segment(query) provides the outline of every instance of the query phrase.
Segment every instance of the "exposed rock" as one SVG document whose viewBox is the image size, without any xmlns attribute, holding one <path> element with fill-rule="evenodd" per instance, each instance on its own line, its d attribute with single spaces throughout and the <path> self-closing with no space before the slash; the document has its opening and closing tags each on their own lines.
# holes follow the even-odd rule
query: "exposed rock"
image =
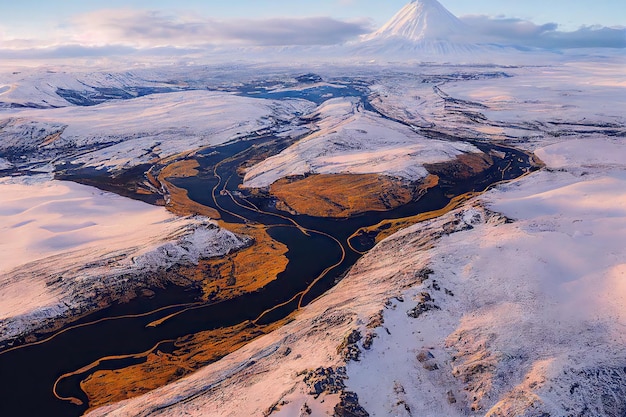
<svg viewBox="0 0 626 417">
<path fill-rule="evenodd" d="M 389 414 L 398 417 L 411 417 L 412 415 L 410 406 L 407 401 L 406 394 L 406 390 L 404 386 L 398 381 L 394 381 L 393 392 L 395 395 L 395 399 L 392 401 L 395 401 L 391 407 Z"/>
<path fill-rule="evenodd" d="M 430 350 L 424 349 L 417 354 L 417 360 L 422 364 L 423 368 L 429 371 L 434 371 L 439 369 L 439 365 L 435 362 L 435 358 Z"/>
<path fill-rule="evenodd" d="M 371 349 L 371 347 L 373 343 L 373 339 L 378 336 L 377 335 L 377 334 L 373 332 L 368 332 L 365 337 L 362 343 L 362 347 L 367 350 Z"/>
<path fill-rule="evenodd" d="M 423 350 L 419 352 L 417 356 L 417 360 L 421 363 L 427 362 L 428 361 L 432 359 L 434 359 L 434 355 L 428 350 Z"/>
<path fill-rule="evenodd" d="M 455 404 L 457 401 L 455 396 L 453 392 L 452 391 L 448 391 L 447 394 L 447 399 L 449 404 Z"/>
<path fill-rule="evenodd" d="M 360 357 L 361 351 L 357 344 L 362 338 L 361 332 L 354 330 L 347 334 L 344 338 L 343 342 L 337 347 L 337 353 L 339 354 L 347 361 L 351 360 L 358 361 Z"/>
<path fill-rule="evenodd" d="M 341 395 L 339 404 L 335 405 L 333 417 L 369 417 L 369 414 L 359 403 L 358 395 L 353 392 L 343 392 Z"/>
<path fill-rule="evenodd" d="M 312 414 L 312 411 L 310 407 L 309 407 L 307 403 L 305 403 L 301 408 L 300 413 L 300 417 L 303 417 L 308 416 Z"/>
<path fill-rule="evenodd" d="M 429 311 L 434 310 L 438 310 L 441 308 L 434 304 L 434 301 L 428 292 L 422 292 L 418 297 L 418 304 L 412 309 L 406 312 L 409 317 L 416 318 L 420 317 L 421 315 Z"/>
<path fill-rule="evenodd" d="M 405 394 L 406 392 L 402 384 L 397 381 L 395 381 L 394 384 L 394 393 L 399 394 Z"/>
<path fill-rule="evenodd" d="M 336 394 L 343 391 L 345 387 L 344 379 L 346 378 L 346 371 L 345 367 L 333 368 L 328 368 L 320 367 L 312 371 L 309 371 L 304 378 L 305 383 L 309 389 L 309 394 L 317 398 L 323 393 L 332 394 Z"/>
<path fill-rule="evenodd" d="M 418 284 L 420 284 L 429 279 L 430 275 L 434 274 L 434 271 L 430 268 L 425 268 L 421 269 L 415 273 L 415 276 L 418 280 Z"/>
<path fill-rule="evenodd" d="M 373 328 L 381 327 L 384 323 L 383 310 L 380 310 L 378 313 L 371 317 L 366 327 L 370 329 L 375 329 Z"/>
<path fill-rule="evenodd" d="M 434 371 L 439 369 L 439 367 L 437 363 L 431 362 L 427 362 L 423 364 L 424 369 L 425 369 L 428 371 Z"/>
</svg>

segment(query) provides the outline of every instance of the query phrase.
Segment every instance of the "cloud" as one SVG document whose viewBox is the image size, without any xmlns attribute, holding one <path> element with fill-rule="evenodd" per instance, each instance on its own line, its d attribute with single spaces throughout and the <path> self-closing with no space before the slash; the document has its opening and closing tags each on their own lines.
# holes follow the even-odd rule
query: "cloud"
<svg viewBox="0 0 626 417">
<path fill-rule="evenodd" d="M 626 29 L 590 26 L 583 27 L 573 32 L 556 32 L 547 33 L 544 37 L 546 47 L 557 48 L 590 48 L 599 47 L 622 48 L 626 48 Z"/>
<path fill-rule="evenodd" d="M 513 18 L 497 18 L 481 15 L 461 16 L 461 20 L 480 36 L 482 41 L 493 42 L 502 42 L 513 45 L 554 49 L 603 47 L 614 48 L 626 48 L 626 29 L 591 26 L 582 27 L 575 31 L 565 32 L 558 30 L 558 24 L 550 23 L 539 25 L 525 20 Z"/>
<path fill-rule="evenodd" d="M 232 47 L 337 45 L 344 43 L 372 30 L 371 21 L 366 19 L 349 21 L 344 21 L 326 17 L 219 20 L 188 14 L 168 14 L 158 11 L 127 9 L 106 9 L 77 16 L 62 25 L 47 40 L 27 39 L 10 39 L 0 36 L 0 59 L 29 59 L 82 58 L 120 56 L 177 56 L 200 55 L 220 48 L 224 50 Z"/>
<path fill-rule="evenodd" d="M 200 50 L 191 48 L 159 47 L 141 49 L 133 47 L 122 45 L 87 46 L 76 44 L 67 44 L 58 46 L 17 49 L 0 49 L 0 59 L 28 60 L 35 59 L 62 59 L 85 58 L 102 58 L 115 56 L 119 57 L 124 56 L 134 56 L 138 55 L 159 57 L 188 55 L 200 52 Z"/>
<path fill-rule="evenodd" d="M 325 45 L 343 43 L 371 30 L 370 22 L 365 20 L 353 21 L 342 21 L 328 17 L 253 19 L 237 19 L 224 21 L 215 19 L 181 15 L 170 15 L 155 11 L 124 9 L 126 10 L 104 10 L 79 16 L 66 28 L 75 34 L 73 39 L 81 44 L 97 45 L 110 44 L 120 44 L 143 48 L 162 46 L 185 47 L 207 45 L 244 45 L 267 46 L 308 45 Z"/>
<path fill-rule="evenodd" d="M 0 49 L 0 58 L 9 59 L 34 59 L 39 58 L 43 59 L 60 58 L 89 57 L 102 56 L 114 54 L 115 55 L 125 55 L 132 52 L 132 48 L 120 46 L 86 47 L 79 45 L 65 45 L 57 47 L 39 47 L 19 49 Z"/>
</svg>

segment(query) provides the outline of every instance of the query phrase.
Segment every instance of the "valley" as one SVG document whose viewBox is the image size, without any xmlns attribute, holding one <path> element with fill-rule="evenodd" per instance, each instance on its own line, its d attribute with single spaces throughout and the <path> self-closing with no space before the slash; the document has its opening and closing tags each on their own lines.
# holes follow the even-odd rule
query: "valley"
<svg viewBox="0 0 626 417">
<path fill-rule="evenodd" d="M 11 417 L 252 416 L 537 417 L 623 417 L 626 412 L 626 164 L 626 99 L 623 69 L 626 28 L 586 24 L 578 29 L 507 15 L 455 15 L 436 0 L 411 0 L 402 7 L 376 2 L 297 5 L 299 9 L 326 11 L 333 16 L 293 15 L 290 7 L 250 2 L 222 19 L 217 13 L 235 6 L 179 1 L 174 10 L 166 0 L 150 9 L 131 1 L 125 10 L 93 0 L 81 15 L 70 4 L 45 17 L 56 26 L 42 40 L 17 38 L 6 17 L 21 4 L 9 5 L 0 25 L 0 295 L 0 415 Z M 363 17 L 367 10 L 377 10 L 380 16 Z M 558 19 L 577 8 L 559 10 Z"/>
<path fill-rule="evenodd" d="M 357 231 L 391 219 L 407 227 L 432 210 L 441 215 L 451 208 L 447 203 L 461 194 L 481 192 L 492 182 L 512 179 L 536 168 L 527 154 L 480 143 L 474 145 L 490 156 L 488 162 L 467 171 L 452 164 L 432 168 L 438 180 L 427 179 L 428 187 L 396 179 L 397 185 L 415 189 L 395 205 L 377 207 L 366 203 L 371 199 L 381 199 L 391 188 L 374 188 L 379 180 L 370 181 L 359 195 L 350 190 L 346 195 L 368 205 L 349 212 L 296 213 L 283 210 L 279 202 L 284 201 L 273 187 L 265 191 L 243 188 L 242 167 L 285 148 L 284 139 L 271 135 L 256 137 L 202 150 L 181 158 L 171 158 L 142 171 L 148 173 L 134 178 L 126 173 L 112 177 L 85 176 L 81 168 L 65 167 L 57 173 L 58 178 L 90 184 L 141 200 L 162 201 L 171 212 L 181 215 L 203 215 L 217 220 L 220 227 L 252 239 L 249 248 L 240 249 L 227 257 L 202 260 L 194 267 L 176 267 L 177 280 L 195 283 L 201 294 L 197 299 L 145 312 L 142 296 L 125 304 L 126 314 L 112 317 L 106 308 L 59 329 L 50 335 L 40 334 L 37 342 L 18 345 L 0 353 L 2 369 L 29 369 L 5 402 L 6 409 L 17 414 L 28 400 L 20 395 L 20 386 L 30 385 L 29 398 L 37 391 L 36 409 L 26 409 L 27 414 L 53 409 L 59 414 L 80 414 L 87 406 L 94 407 L 136 396 L 173 381 L 232 352 L 251 340 L 271 331 L 299 310 L 326 292 L 376 240 L 376 231 L 355 235 Z M 327 196 L 308 195 L 305 201 L 313 208 L 325 202 L 337 206 L 344 204 L 342 194 L 330 192 Z M 362 175 L 325 175 L 326 187 L 342 189 L 346 182 L 361 182 Z M 79 347 L 93 346 L 86 355 L 61 353 L 67 345 Z M 34 358 L 56 356 L 52 369 L 44 370 L 45 365 Z M 292 192 L 309 193 L 297 180 Z M 157 199 L 150 197 L 149 190 L 165 190 Z M 63 374 L 54 380 L 50 376 L 63 369 Z M 152 187 L 141 186 L 147 179 Z"/>
</svg>

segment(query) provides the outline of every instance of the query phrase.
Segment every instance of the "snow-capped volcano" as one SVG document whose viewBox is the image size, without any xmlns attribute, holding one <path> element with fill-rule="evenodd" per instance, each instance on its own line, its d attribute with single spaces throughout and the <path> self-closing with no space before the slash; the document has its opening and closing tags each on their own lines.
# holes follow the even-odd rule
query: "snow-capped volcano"
<svg viewBox="0 0 626 417">
<path fill-rule="evenodd" d="M 466 24 L 450 12 L 436 0 L 413 0 L 407 4 L 381 28 L 371 34 L 364 36 L 358 44 L 354 45 L 354 54 L 358 56 L 379 58 L 389 60 L 400 60 L 415 59 L 431 61 L 443 60 L 447 62 L 492 62 L 496 55 L 499 62 L 516 63 L 519 55 L 519 50 L 510 45 L 501 45 L 491 42 L 485 43 L 472 27 Z"/>
<path fill-rule="evenodd" d="M 416 42 L 438 40 L 451 40 L 458 37 L 469 30 L 466 25 L 444 7 L 436 0 L 413 0 L 399 11 L 396 15 L 377 31 L 365 37 L 366 41 L 378 39 L 383 39 L 396 37 Z"/>
</svg>

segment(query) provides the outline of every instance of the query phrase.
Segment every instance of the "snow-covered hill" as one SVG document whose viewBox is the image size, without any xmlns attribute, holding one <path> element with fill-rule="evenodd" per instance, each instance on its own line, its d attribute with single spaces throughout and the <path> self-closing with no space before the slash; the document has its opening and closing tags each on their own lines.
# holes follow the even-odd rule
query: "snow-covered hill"
<svg viewBox="0 0 626 417">
<path fill-rule="evenodd" d="M 2 69 L 0 76 L 6 85 L 0 88 L 0 108 L 45 108 L 64 107 L 72 105 L 94 105 L 112 99 L 126 99 L 159 92 L 165 92 L 178 91 L 188 86 L 184 83 L 175 83 L 155 80 L 154 74 L 149 71 L 142 71 L 140 76 L 139 72 L 127 71 L 115 72 L 109 71 L 75 72 L 69 67 L 25 68 L 17 70 Z"/>
<path fill-rule="evenodd" d="M 601 139 L 588 139 L 585 144 L 565 142 L 542 149 L 539 153 L 550 168 L 560 168 L 561 172 L 545 171 L 490 192 L 481 199 L 482 204 L 513 219 L 505 223 L 482 220 L 479 212 L 468 230 L 444 237 L 434 250 L 427 253 L 433 273 L 431 281 L 403 294 L 404 303 L 394 300 L 392 308 L 385 313 L 385 327 L 390 333 L 379 331 L 380 343 L 365 353 L 361 361 L 348 366 L 348 388 L 358 393 L 361 403 L 372 415 L 477 416 L 501 417 L 510 416 L 568 415 L 597 416 L 621 416 L 626 410 L 626 353 L 624 335 L 626 320 L 624 310 L 626 269 L 624 264 L 626 239 L 625 221 L 626 185 L 623 169 L 599 163 L 584 150 L 590 146 L 610 160 L 614 152 L 623 155 L 626 149 L 622 144 Z M 406 314 L 426 291 L 438 308 L 414 319 Z M 585 177 L 578 174 L 581 166 L 592 166 Z M 406 236 L 419 231 L 415 228 L 398 234 Z M 467 211 L 459 220 L 473 219 Z M 382 379 L 373 379 L 371 375 L 382 375 Z"/>
<path fill-rule="evenodd" d="M 0 343 L 44 327 L 49 322 L 82 311 L 90 311 L 97 307 L 98 295 L 105 297 L 146 286 L 140 278 L 146 274 L 180 264 L 194 264 L 203 258 L 222 255 L 248 244 L 247 240 L 219 227 L 203 217 L 177 217 L 162 207 L 156 207 L 76 183 L 50 180 L 46 174 L 32 177 L 0 177 L 0 339 Z"/>
<path fill-rule="evenodd" d="M 380 173 L 413 181 L 421 180 L 429 174 L 423 165 L 454 160 L 458 156 L 465 153 L 481 153 L 477 148 L 467 143 L 430 140 L 399 123 L 382 118 L 374 113 L 363 109 L 357 98 L 340 98 L 330 100 L 321 105 L 311 117 L 318 119 L 316 132 L 306 137 L 277 155 L 269 158 L 251 168 L 246 174 L 244 185 L 251 187 L 266 187 L 281 178 L 289 175 L 348 173 L 357 174 Z"/>
<path fill-rule="evenodd" d="M 302 100 L 261 100 L 233 95 L 228 93 L 201 91 L 184 91 L 151 95 L 125 100 L 108 101 L 94 106 L 70 106 L 52 109 L 6 109 L 0 112 L 0 155 L 19 166 L 43 165 L 58 157 L 64 161 L 85 166 L 115 170 L 125 169 L 160 158 L 219 144 L 267 129 L 288 130 L 298 114 L 309 111 L 313 108 L 312 103 Z"/>
</svg>

